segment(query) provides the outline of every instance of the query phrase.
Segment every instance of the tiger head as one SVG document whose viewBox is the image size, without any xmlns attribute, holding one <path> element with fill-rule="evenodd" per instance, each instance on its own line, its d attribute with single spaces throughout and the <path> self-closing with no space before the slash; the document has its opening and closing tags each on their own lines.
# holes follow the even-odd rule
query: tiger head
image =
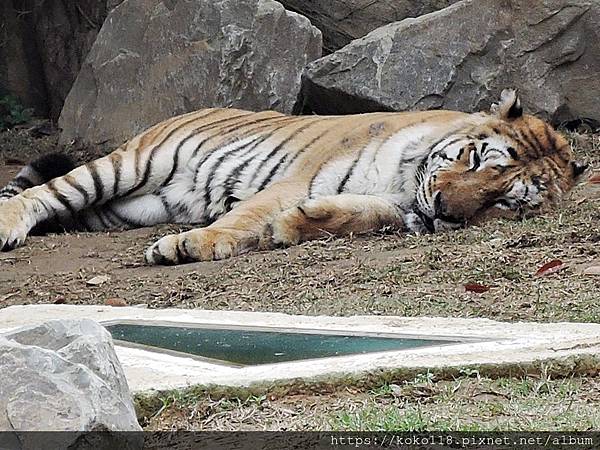
<svg viewBox="0 0 600 450">
<path fill-rule="evenodd" d="M 481 123 L 463 132 L 448 136 L 433 146 L 428 156 L 422 163 L 417 175 L 418 185 L 414 211 L 420 218 L 423 226 L 429 231 L 457 228 L 469 224 L 476 224 L 492 218 L 502 217 L 516 219 L 544 211 L 557 203 L 567 191 L 573 188 L 587 171 L 587 165 L 575 161 L 573 152 L 567 140 L 544 121 L 523 113 L 520 101 L 514 90 L 504 90 L 499 104 L 493 106 L 491 111 Z"/>
</svg>

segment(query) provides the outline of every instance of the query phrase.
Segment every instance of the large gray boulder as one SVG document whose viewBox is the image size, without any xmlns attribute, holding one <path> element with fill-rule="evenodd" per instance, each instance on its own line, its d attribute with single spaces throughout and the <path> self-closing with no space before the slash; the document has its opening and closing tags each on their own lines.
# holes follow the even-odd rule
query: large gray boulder
<svg viewBox="0 0 600 450">
<path fill-rule="evenodd" d="M 583 118 L 600 121 L 600 12 L 600 2 L 596 0 L 464 0 L 445 9 L 416 19 L 409 19 L 380 28 L 340 50 L 309 65 L 304 78 L 303 95 L 305 110 L 321 113 L 347 113 L 380 110 L 403 110 L 441 108 L 474 111 L 487 109 L 505 86 L 518 88 L 526 110 L 557 123 Z"/>
<path fill-rule="evenodd" d="M 323 32 L 323 47 L 326 54 L 335 51 L 345 46 L 353 40 L 361 37 L 373 30 L 389 23 L 399 21 L 409 17 L 417 17 L 446 7 L 459 0 L 315 0 L 278 0 L 288 9 L 299 13 L 310 19 L 313 24 Z"/>
<path fill-rule="evenodd" d="M 300 88 L 301 73 L 307 63 L 321 56 L 321 33 L 304 17 L 285 10 L 281 4 L 271 0 L 125 0 L 109 14 L 70 92 L 60 117 L 61 144 L 75 143 L 109 150 L 150 126 L 172 116 L 207 107 L 235 107 L 253 110 L 272 109 L 288 113 L 292 111 Z"/>
<path fill-rule="evenodd" d="M 127 431 L 140 431 L 128 386 L 120 364 L 115 353 L 111 336 L 102 326 L 90 320 L 56 320 L 34 327 L 0 335 L 0 431 Z M 79 438 L 76 434 L 56 434 L 57 441 L 44 448 L 65 449 Z M 138 443 L 136 436 L 115 435 L 120 442 L 119 448 L 137 448 Z M 11 435 L 1 434 L 5 441 Z"/>
</svg>

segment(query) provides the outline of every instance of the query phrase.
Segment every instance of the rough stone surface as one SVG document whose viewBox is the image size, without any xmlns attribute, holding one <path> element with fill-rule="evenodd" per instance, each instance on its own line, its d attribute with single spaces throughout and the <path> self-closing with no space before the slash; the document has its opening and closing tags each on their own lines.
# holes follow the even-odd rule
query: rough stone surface
<svg viewBox="0 0 600 450">
<path fill-rule="evenodd" d="M 35 42 L 30 38 L 32 31 L 32 25 L 29 15 L 20 15 L 15 8 L 12 0 L 5 0 L 0 2 L 0 96 L 11 94 L 17 97 L 23 105 L 29 108 L 34 108 L 37 114 L 44 115 L 48 113 L 47 95 L 43 70 Z"/>
<path fill-rule="evenodd" d="M 34 35 L 43 68 L 48 95 L 49 112 L 52 119 L 57 120 L 66 98 L 76 78 L 81 66 L 92 46 L 100 29 L 109 11 L 119 2 L 115 0 L 57 0 L 41 2 L 37 0 L 13 0 L 22 3 L 26 11 L 31 11 L 32 18 L 34 25 Z"/>
<path fill-rule="evenodd" d="M 51 430 L 56 431 L 142 431 L 136 419 L 135 412 L 126 379 L 115 352 L 110 334 L 96 322 L 86 319 L 76 320 L 54 320 L 38 326 L 15 331 L 0 336 L 0 430 L 9 431 Z M 123 448 L 132 448 L 129 443 L 125 442 Z M 74 440 L 76 436 L 70 435 L 69 439 Z M 63 448 L 51 446 L 46 448 Z"/>
<path fill-rule="evenodd" d="M 330 53 L 343 47 L 352 41 L 365 35 L 371 31 L 384 25 L 410 17 L 417 17 L 446 7 L 459 0 L 310 0 L 279 0 L 288 9 L 299 13 L 310 19 L 313 24 L 322 31 L 324 52 Z"/>
<path fill-rule="evenodd" d="M 409 19 L 382 27 L 333 54 L 318 60 L 309 65 L 304 77 L 303 92 L 304 109 L 320 113 L 346 113 L 379 110 L 400 110 L 442 108 L 474 111 L 487 109 L 503 88 L 514 87 L 519 90 L 526 110 L 558 123 L 584 118 L 600 121 L 600 26 L 600 2 L 592 0 L 501 0 L 466 0 L 440 11 L 415 19 Z"/>
<path fill-rule="evenodd" d="M 39 115 L 49 115 L 52 119 L 57 120 L 66 97 L 72 86 L 82 64 L 94 41 L 109 11 L 123 0 L 79 0 L 75 2 L 68 0 L 41 1 L 37 0 L 6 0 L 0 3 L 0 93 L 9 92 L 19 97 L 24 105 L 34 107 Z"/>
<path fill-rule="evenodd" d="M 272 109 L 291 113 L 300 88 L 300 76 L 305 65 L 321 55 L 321 33 L 304 17 L 285 10 L 281 4 L 271 0 L 197 0 L 192 2 L 179 0 L 126 0 L 110 13 L 66 101 L 59 122 L 62 143 L 74 142 L 93 147 L 112 148 L 159 121 L 178 114 L 207 107 L 236 107 L 253 110 Z"/>
</svg>

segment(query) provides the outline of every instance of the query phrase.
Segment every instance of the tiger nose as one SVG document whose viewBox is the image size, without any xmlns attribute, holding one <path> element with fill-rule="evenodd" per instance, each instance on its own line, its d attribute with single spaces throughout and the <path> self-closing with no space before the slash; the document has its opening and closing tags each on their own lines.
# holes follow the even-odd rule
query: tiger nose
<svg viewBox="0 0 600 450">
<path fill-rule="evenodd" d="M 447 206 L 445 201 L 444 200 L 441 192 L 439 192 L 435 195 L 434 202 L 434 212 L 436 217 L 441 216 L 445 216 L 447 211 Z"/>
<path fill-rule="evenodd" d="M 434 199 L 434 212 L 436 217 L 445 221 L 450 222 L 460 223 L 464 221 L 465 213 L 464 208 L 465 202 L 463 199 L 456 204 L 448 202 L 447 197 L 440 192 L 438 192 Z"/>
</svg>

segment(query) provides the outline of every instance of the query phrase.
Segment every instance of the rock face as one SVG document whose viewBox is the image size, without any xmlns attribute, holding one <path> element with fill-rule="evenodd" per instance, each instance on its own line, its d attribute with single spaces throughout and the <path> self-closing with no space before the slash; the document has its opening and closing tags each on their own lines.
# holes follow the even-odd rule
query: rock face
<svg viewBox="0 0 600 450">
<path fill-rule="evenodd" d="M 313 24 L 323 32 L 323 48 L 326 53 L 330 53 L 343 47 L 353 40 L 361 37 L 373 30 L 389 23 L 399 21 L 409 17 L 417 17 L 446 7 L 459 0 L 315 0 L 279 0 L 288 9 L 299 13 L 310 19 Z"/>
<path fill-rule="evenodd" d="M 75 3 L 71 0 L 55 0 L 48 2 L 41 2 L 34 0 L 23 0 L 24 5 L 32 15 L 34 34 L 42 65 L 48 94 L 48 101 L 50 116 L 53 120 L 57 120 L 65 100 L 90 49 L 108 13 L 120 1 L 116 0 L 79 0 Z"/>
<path fill-rule="evenodd" d="M 81 66 L 95 39 L 109 11 L 123 0 L 57 0 L 41 2 L 37 0 L 5 0 L 0 3 L 0 95 L 11 93 L 17 96 L 25 106 L 35 108 L 37 114 L 57 119 Z"/>
<path fill-rule="evenodd" d="M 114 350 L 111 336 L 103 327 L 90 320 L 62 320 L 48 322 L 39 326 L 17 331 L 0 336 L 0 431 L 42 431 L 46 430 L 61 431 L 140 431 L 126 380 Z M 78 436 L 70 435 L 57 435 L 57 439 L 71 439 L 68 443 L 61 441 L 61 446 L 48 445 L 44 448 L 65 448 Z M 122 448 L 136 448 L 134 439 L 123 442 Z"/>
<path fill-rule="evenodd" d="M 30 38 L 32 26 L 28 17 L 20 16 L 10 1 L 0 1 L 0 97 L 11 94 L 17 97 L 24 106 L 34 109 L 36 113 L 43 116 L 48 114 L 49 108 L 43 70 L 35 42 Z"/>
<path fill-rule="evenodd" d="M 376 110 L 400 110 L 442 108 L 472 111 L 487 109 L 504 87 L 514 87 L 518 89 L 527 111 L 558 123 L 584 118 L 600 121 L 600 76 L 600 2 L 591 0 L 502 0 L 500 8 L 498 0 L 466 0 L 440 11 L 415 19 L 409 19 L 380 28 L 333 54 L 313 62 L 305 73 L 302 93 L 305 110 L 326 114 L 360 112 Z"/>
<path fill-rule="evenodd" d="M 321 56 L 321 33 L 304 17 L 285 10 L 281 4 L 271 0 L 126 0 L 111 12 L 98 36 L 66 101 L 59 122 L 62 143 L 77 143 L 107 149 L 113 148 L 146 128 L 172 116 L 205 107 L 230 106 L 253 110 L 273 109 L 284 112 L 292 112 L 300 87 L 300 76 L 305 64 Z"/>
</svg>

